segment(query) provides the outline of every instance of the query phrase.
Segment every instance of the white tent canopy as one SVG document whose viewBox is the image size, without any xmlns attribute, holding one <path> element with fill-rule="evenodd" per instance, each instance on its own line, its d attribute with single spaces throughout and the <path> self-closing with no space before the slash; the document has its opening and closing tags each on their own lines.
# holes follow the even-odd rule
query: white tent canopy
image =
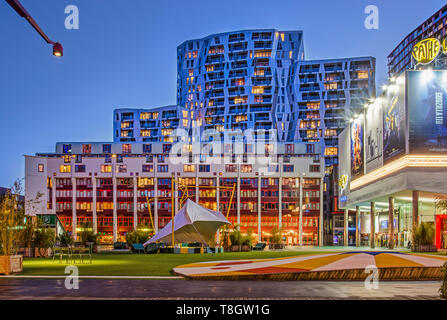
<svg viewBox="0 0 447 320">
<path fill-rule="evenodd" d="M 186 203 L 174 217 L 174 238 L 176 243 L 186 243 L 199 242 L 211 246 L 213 245 L 215 235 L 218 229 L 222 226 L 231 223 L 219 212 L 208 209 L 188 199 L 187 199 Z M 172 222 L 169 222 L 166 226 L 144 244 L 144 246 L 148 245 L 149 243 L 160 242 L 171 244 Z"/>
</svg>

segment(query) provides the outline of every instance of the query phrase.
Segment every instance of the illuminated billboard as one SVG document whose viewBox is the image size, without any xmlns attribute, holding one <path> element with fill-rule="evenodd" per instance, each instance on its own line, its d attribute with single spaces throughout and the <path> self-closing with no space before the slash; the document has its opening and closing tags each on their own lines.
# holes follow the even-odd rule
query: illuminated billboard
<svg viewBox="0 0 447 320">
<path fill-rule="evenodd" d="M 406 128 L 405 95 L 405 82 L 403 78 L 400 78 L 397 82 L 389 86 L 383 99 L 383 163 L 385 164 L 399 156 L 405 154 L 406 136 L 405 138 Z"/>
<path fill-rule="evenodd" d="M 408 96 L 407 96 L 409 119 L 409 152 L 413 154 L 420 154 L 447 153 L 447 71 L 437 71 L 425 70 L 423 71 L 414 71 L 408 72 L 407 79 Z"/>
<path fill-rule="evenodd" d="M 382 134 L 382 104 L 377 100 L 374 104 L 370 105 L 366 111 L 365 122 L 365 164 L 367 173 L 382 166 L 383 137 Z"/>
<path fill-rule="evenodd" d="M 364 172 L 364 133 L 363 116 L 354 120 L 351 124 L 351 131 L 350 129 L 351 137 L 351 141 L 350 145 L 351 151 L 351 178 L 362 175 Z"/>
</svg>

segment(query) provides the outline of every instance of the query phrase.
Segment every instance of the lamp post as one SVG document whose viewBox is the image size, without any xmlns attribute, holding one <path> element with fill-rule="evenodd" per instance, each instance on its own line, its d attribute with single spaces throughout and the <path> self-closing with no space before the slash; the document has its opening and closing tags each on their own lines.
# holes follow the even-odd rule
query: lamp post
<svg viewBox="0 0 447 320">
<path fill-rule="evenodd" d="M 58 57 L 62 57 L 63 55 L 63 49 L 62 45 L 58 42 L 55 42 L 49 39 L 48 37 L 42 30 L 37 23 L 26 10 L 19 1 L 20 0 L 6 0 L 6 1 L 19 15 L 27 20 L 31 25 L 42 37 L 46 42 L 53 45 L 53 55 Z"/>
</svg>

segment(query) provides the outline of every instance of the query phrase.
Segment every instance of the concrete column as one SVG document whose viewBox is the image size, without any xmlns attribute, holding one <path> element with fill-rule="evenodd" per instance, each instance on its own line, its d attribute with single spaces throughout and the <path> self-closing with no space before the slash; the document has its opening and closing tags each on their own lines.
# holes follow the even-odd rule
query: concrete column
<svg viewBox="0 0 447 320">
<path fill-rule="evenodd" d="M 77 234 L 76 230 L 77 224 L 77 217 L 76 198 L 76 194 L 77 190 L 76 185 L 76 179 L 74 178 L 70 179 L 72 180 L 72 234 L 74 239 L 76 240 L 77 238 Z"/>
<path fill-rule="evenodd" d="M 412 208 L 413 224 L 413 228 L 417 227 L 419 224 L 419 208 L 418 204 L 419 200 L 419 191 L 414 191 L 416 190 L 412 191 Z"/>
<path fill-rule="evenodd" d="M 303 244 L 303 219 L 303 187 L 302 189 L 304 179 L 300 177 L 299 179 L 294 181 L 300 185 L 296 186 L 299 188 L 299 236 L 298 243 L 299 241 L 299 246 L 302 246 Z"/>
<path fill-rule="evenodd" d="M 92 190 L 93 195 L 92 210 L 93 228 L 93 232 L 96 233 L 97 233 L 97 182 L 95 177 L 92 177 L 92 182 L 93 192 Z"/>
<path fill-rule="evenodd" d="M 278 228 L 281 229 L 282 227 L 282 183 L 283 177 L 282 179 L 282 175 L 280 172 L 279 183 L 279 190 L 278 188 L 279 195 L 278 199 L 279 203 L 278 218 Z"/>
<path fill-rule="evenodd" d="M 319 200 L 320 198 L 319 205 L 320 214 L 319 221 L 319 246 L 323 246 L 323 225 L 324 227 L 323 220 L 323 186 L 324 182 L 323 178 L 324 177 L 320 178 L 320 185 Z"/>
<path fill-rule="evenodd" d="M 360 242 L 361 226 L 360 208 L 359 206 L 356 206 L 356 236 L 355 234 L 356 240 L 356 247 L 358 247 L 360 246 Z"/>
<path fill-rule="evenodd" d="M 113 189 L 112 193 L 113 197 L 113 242 L 116 242 L 117 240 L 117 227 L 118 222 L 117 219 L 117 185 L 115 176 L 113 176 L 112 181 L 113 185 Z"/>
<path fill-rule="evenodd" d="M 220 212 L 220 181 L 219 177 L 216 177 L 216 207 L 218 212 Z M 220 246 L 220 228 L 217 232 L 216 237 L 216 244 L 217 242 Z M 226 213 L 222 212 L 225 216 L 226 216 Z"/>
<path fill-rule="evenodd" d="M 198 205 L 199 201 L 199 184 L 198 171 L 198 167 L 199 166 L 195 165 L 195 173 L 196 171 L 195 180 L 195 201 Z"/>
<path fill-rule="evenodd" d="M 349 211 L 350 210 L 346 209 L 344 211 L 344 246 L 348 246 L 348 225 L 349 215 Z"/>
<path fill-rule="evenodd" d="M 389 197 L 389 218 L 388 222 L 389 238 L 389 247 L 390 249 L 394 249 L 394 199 L 393 197 Z"/>
<path fill-rule="evenodd" d="M 261 233 L 261 224 L 262 220 L 261 209 L 261 178 L 262 177 L 258 176 L 258 241 L 260 242 L 262 238 Z"/>
<path fill-rule="evenodd" d="M 237 224 L 240 225 L 240 205 L 241 201 L 240 196 L 240 166 L 238 163 L 238 171 L 237 184 L 237 188 L 236 193 L 237 191 Z"/>
<path fill-rule="evenodd" d="M 282 195 L 283 176 L 283 161 L 282 157 L 279 157 L 279 176 L 278 183 L 279 181 L 278 193 L 279 191 L 278 200 L 279 205 L 278 216 L 278 228 L 281 229 L 282 227 L 282 199 L 283 193 Z"/>
<path fill-rule="evenodd" d="M 157 234 L 158 230 L 159 221 L 158 216 L 158 178 L 154 177 L 154 216 L 154 223 L 155 231 Z"/>
<path fill-rule="evenodd" d="M 371 228 L 370 235 L 370 246 L 373 250 L 375 247 L 375 204 L 376 203 L 372 202 L 370 204 L 370 230 Z"/>
<path fill-rule="evenodd" d="M 138 225 L 138 210 L 137 203 L 138 205 L 137 198 L 137 178 L 135 177 L 133 177 L 133 226 L 134 230 L 136 230 Z"/>
<path fill-rule="evenodd" d="M 52 214 L 56 215 L 57 214 L 57 210 L 56 205 L 57 207 L 56 190 L 56 178 L 54 177 L 51 178 L 52 188 Z"/>
</svg>

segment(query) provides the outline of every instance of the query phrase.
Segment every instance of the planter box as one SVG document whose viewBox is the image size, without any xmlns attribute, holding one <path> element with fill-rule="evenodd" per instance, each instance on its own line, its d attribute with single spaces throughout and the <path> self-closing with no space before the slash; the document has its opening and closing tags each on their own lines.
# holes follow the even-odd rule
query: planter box
<svg viewBox="0 0 447 320">
<path fill-rule="evenodd" d="M 412 251 L 417 252 L 437 252 L 438 250 L 436 246 L 434 245 L 420 245 L 416 246 L 413 246 Z"/>
<path fill-rule="evenodd" d="M 22 272 L 23 268 L 23 257 L 20 255 L 16 255 L 14 256 L 0 256 L 0 274 L 3 274 L 7 275 L 11 273 L 15 273 Z M 9 260 L 9 266 L 6 265 Z"/>
</svg>

